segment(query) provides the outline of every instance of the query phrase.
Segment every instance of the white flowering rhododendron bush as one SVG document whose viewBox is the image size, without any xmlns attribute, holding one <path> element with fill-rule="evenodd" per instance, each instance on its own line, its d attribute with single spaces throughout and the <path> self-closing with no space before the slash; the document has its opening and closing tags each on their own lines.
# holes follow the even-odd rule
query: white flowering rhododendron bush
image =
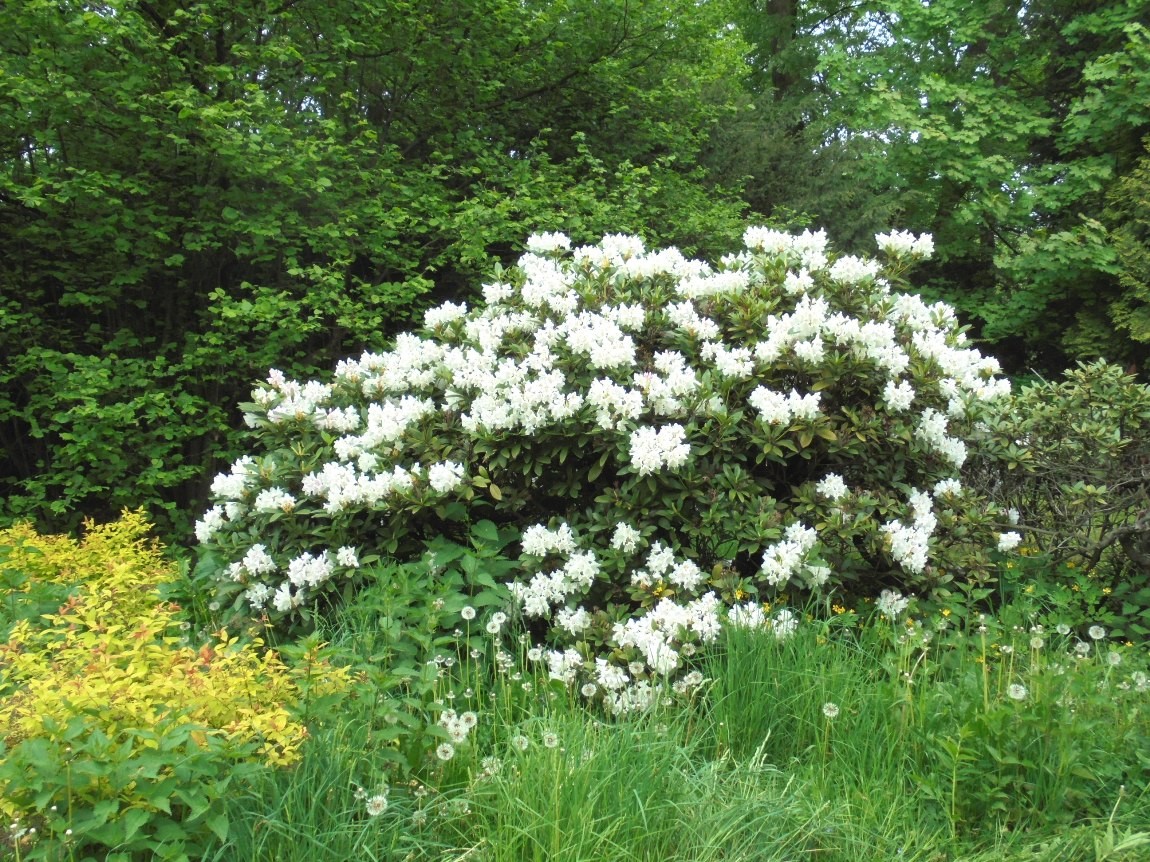
<svg viewBox="0 0 1150 862">
<path fill-rule="evenodd" d="M 726 623 L 770 628 L 783 637 L 798 621 L 776 599 L 811 591 L 877 595 L 883 590 L 920 594 L 984 576 L 991 552 L 1009 549 L 1018 539 L 997 509 L 964 486 L 962 469 L 978 443 L 982 419 L 999 410 L 1010 390 L 995 361 L 970 348 L 951 308 L 896 289 L 903 272 L 932 251 L 930 237 L 900 232 L 877 236 L 878 259 L 835 255 L 821 232 L 796 235 L 750 227 L 742 250 L 713 263 L 687 259 L 675 249 L 649 250 L 634 236 L 607 236 L 598 245 L 576 248 L 562 234 L 534 235 L 518 265 L 484 286 L 482 307 L 448 303 L 427 312 L 423 331 L 399 336 L 390 350 L 341 362 L 328 381 L 299 382 L 273 371 L 245 409 L 260 452 L 240 459 L 212 485 L 215 502 L 196 527 L 217 600 L 275 620 L 296 621 L 350 590 L 378 560 L 416 560 L 434 536 L 468 536 L 468 525 L 482 519 L 519 532 L 518 561 L 506 593 L 537 642 L 553 676 L 601 693 L 616 710 L 643 703 L 657 680 L 689 678 L 687 657 Z"/>
</svg>

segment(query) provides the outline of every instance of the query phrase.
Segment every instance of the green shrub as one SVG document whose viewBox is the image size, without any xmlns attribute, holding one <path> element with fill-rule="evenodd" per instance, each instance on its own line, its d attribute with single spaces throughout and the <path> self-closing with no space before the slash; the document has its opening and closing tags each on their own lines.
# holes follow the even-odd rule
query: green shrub
<svg viewBox="0 0 1150 862">
<path fill-rule="evenodd" d="M 995 476 L 994 496 L 1022 513 L 1036 546 L 1061 558 L 1080 558 L 1094 565 L 1109 546 L 1120 545 L 1135 564 L 1150 570 L 1150 388 L 1116 366 L 1100 360 L 1069 370 L 1059 382 L 1040 380 L 1024 385 L 1015 397 L 1012 409 L 992 421 L 997 445 L 1012 452 L 1017 468 Z"/>
<path fill-rule="evenodd" d="M 755 616 L 759 602 L 794 590 L 931 591 L 988 574 L 987 548 L 1018 543 L 998 510 L 962 486 L 962 467 L 979 440 L 979 424 L 1010 391 L 995 362 L 969 347 L 950 307 L 926 304 L 891 287 L 913 260 L 930 253 L 930 238 L 898 233 L 877 237 L 887 263 L 829 254 L 823 233 L 794 236 L 751 227 L 744 250 L 712 266 L 668 250 L 648 253 L 636 237 L 608 236 L 598 246 L 575 249 L 561 234 L 534 236 L 516 270 L 496 273 L 481 311 L 449 303 L 427 313 L 424 334 L 402 334 L 391 351 L 340 363 L 331 382 L 297 382 L 274 370 L 245 407 L 257 454 L 242 458 L 212 484 L 217 503 L 196 526 L 203 548 L 197 577 L 227 607 L 288 623 L 302 623 L 387 560 L 415 560 L 433 536 L 462 537 L 478 518 L 522 531 L 520 567 L 508 584 L 517 610 L 550 646 L 551 673 L 625 709 L 646 702 L 698 644 L 713 638 L 725 612 Z"/>
<path fill-rule="evenodd" d="M 1023 386 L 1013 401 L 1012 409 L 991 420 L 994 469 L 984 474 L 986 490 L 1005 508 L 1014 509 L 1026 526 L 1027 540 L 1054 572 L 1063 574 L 1054 580 L 1078 604 L 1086 594 L 1095 594 L 1088 612 L 1129 636 L 1150 636 L 1150 388 L 1116 366 L 1101 360 L 1067 371 L 1059 382 L 1039 380 Z M 1013 469 L 998 469 L 1004 463 L 1015 465 Z"/>
<path fill-rule="evenodd" d="M 308 731 L 291 711 L 301 696 L 292 674 L 273 652 L 262 650 L 259 641 L 243 644 L 223 630 L 198 648 L 181 635 L 180 608 L 161 599 L 157 589 L 174 578 L 176 570 L 146 538 L 149 526 L 140 513 L 125 514 L 119 522 L 90 529 L 81 543 L 61 536 L 39 536 L 26 524 L 0 532 L 0 572 L 5 586 L 8 632 L 0 656 L 0 812 L 18 825 L 16 841 L 38 834 L 35 846 L 41 854 L 101 848 L 112 854 L 149 850 L 164 858 L 190 853 L 208 836 L 227 834 L 219 800 L 254 769 L 296 763 Z M 39 613 L 51 589 L 67 596 L 53 613 Z M 327 683 L 338 687 L 342 674 L 328 670 Z"/>
</svg>

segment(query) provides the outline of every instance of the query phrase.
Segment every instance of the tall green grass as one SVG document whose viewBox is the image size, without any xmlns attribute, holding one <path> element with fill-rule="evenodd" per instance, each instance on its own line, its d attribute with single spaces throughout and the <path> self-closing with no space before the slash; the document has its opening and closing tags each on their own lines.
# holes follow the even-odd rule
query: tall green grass
<svg viewBox="0 0 1150 862">
<path fill-rule="evenodd" d="M 316 721 L 304 761 L 291 772 L 269 772 L 235 796 L 229 816 L 234 829 L 213 858 L 297 860 L 397 859 L 502 862 L 634 860 L 812 860 L 846 862 L 881 860 L 1049 862 L 1079 860 L 1133 862 L 1150 858 L 1150 735 L 1145 650 L 1086 639 L 1084 649 L 1074 636 L 1010 626 L 973 614 L 960 626 L 941 615 L 913 623 L 830 613 L 807 619 L 792 637 L 780 640 L 768 631 L 728 630 L 718 645 L 697 658 L 707 683 L 691 702 L 660 706 L 640 716 L 606 717 L 523 660 L 523 644 L 508 645 L 520 658 L 500 671 L 460 662 L 437 683 L 435 708 L 474 709 L 480 718 L 474 733 L 451 755 L 402 775 L 380 729 L 380 701 L 366 690 Z M 355 664 L 371 638 L 346 622 L 332 631 L 333 646 Z M 370 814 L 364 799 L 386 789 L 386 811 Z"/>
</svg>

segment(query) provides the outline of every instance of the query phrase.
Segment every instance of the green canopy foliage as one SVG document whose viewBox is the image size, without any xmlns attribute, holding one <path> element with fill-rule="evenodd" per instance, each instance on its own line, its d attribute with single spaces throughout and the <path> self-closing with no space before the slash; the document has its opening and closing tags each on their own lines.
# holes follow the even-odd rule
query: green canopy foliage
<svg viewBox="0 0 1150 862">
<path fill-rule="evenodd" d="M 1033 365 L 1055 370 L 1073 358 L 1100 356 L 1135 364 L 1147 359 L 1145 341 L 1132 337 L 1125 322 L 1131 287 L 1123 281 L 1115 233 L 1122 224 L 1106 217 L 1106 198 L 1134 168 L 1142 154 L 1141 139 L 1150 129 L 1150 47 L 1145 0 L 972 4 L 945 0 L 889 0 L 845 5 L 791 0 L 761 0 L 746 7 L 745 31 L 753 43 L 750 99 L 755 107 L 726 126 L 727 149 L 711 157 L 721 170 L 755 175 L 746 192 L 752 205 L 764 212 L 801 213 L 845 239 L 865 243 L 873 231 L 892 224 L 933 232 L 938 253 L 932 267 L 919 274 L 917 288 L 956 305 L 1009 367 L 1017 371 Z M 767 163 L 743 144 L 765 138 L 774 155 L 793 154 Z"/>
<path fill-rule="evenodd" d="M 683 2 L 480 2 L 194 0 L 29 0 L 0 7 L 0 493 L 0 516 L 33 515 L 56 526 L 146 500 L 175 517 L 204 497 L 207 451 L 227 457 L 234 417 L 226 412 L 271 365 L 305 376 L 332 366 L 338 357 L 380 344 L 431 301 L 475 287 L 474 274 L 515 252 L 508 240 L 541 229 L 563 229 L 582 239 L 624 229 L 691 248 L 730 240 L 741 224 L 741 206 L 697 171 L 695 152 L 738 88 L 743 49 L 716 6 Z"/>
</svg>

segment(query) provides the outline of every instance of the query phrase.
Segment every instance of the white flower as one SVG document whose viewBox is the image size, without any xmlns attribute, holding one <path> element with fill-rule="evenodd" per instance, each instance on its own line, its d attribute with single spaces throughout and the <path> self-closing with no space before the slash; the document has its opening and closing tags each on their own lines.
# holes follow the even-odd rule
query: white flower
<svg viewBox="0 0 1150 862">
<path fill-rule="evenodd" d="M 366 811 L 368 815 L 374 817 L 384 813 L 388 806 L 387 796 L 384 794 L 376 794 L 366 800 Z"/>
<path fill-rule="evenodd" d="M 933 495 L 937 498 L 951 496 L 959 496 L 962 492 L 962 486 L 960 480 L 953 478 L 938 481 L 932 491 Z"/>
<path fill-rule="evenodd" d="M 657 430 L 649 427 L 639 428 L 630 435 L 630 454 L 632 463 L 640 475 L 646 475 L 657 471 L 664 466 L 674 469 L 683 466 L 690 454 L 690 447 L 685 438 L 685 429 L 679 424 L 665 426 Z"/>
<path fill-rule="evenodd" d="M 1012 699 L 1018 701 L 1024 700 L 1028 694 L 1028 690 L 1024 685 L 1015 683 L 1016 684 L 1010 684 L 1007 689 L 1007 695 Z"/>
<path fill-rule="evenodd" d="M 851 256 L 845 256 L 835 261 L 829 271 L 829 275 L 832 280 L 845 284 L 856 284 L 868 279 L 872 279 L 879 273 L 879 264 L 875 261 L 867 261 Z"/>
<path fill-rule="evenodd" d="M 1106 631 L 1101 625 L 1094 625 L 1088 628 L 1088 635 L 1094 640 L 1100 640 L 1106 636 Z"/>
<path fill-rule="evenodd" d="M 591 624 L 591 618 L 587 611 L 583 608 L 579 608 L 574 610 L 567 608 L 561 608 L 556 617 L 556 622 L 559 627 L 564 629 L 572 634 L 577 634 L 585 630 Z"/>
<path fill-rule="evenodd" d="M 896 384 L 893 380 L 888 380 L 884 389 L 883 398 L 889 410 L 896 412 L 904 412 L 910 407 L 915 397 L 915 391 L 908 381 L 902 381 Z"/>
<path fill-rule="evenodd" d="M 903 597 L 899 592 L 888 589 L 883 589 L 879 598 L 876 602 L 876 609 L 889 620 L 894 621 L 909 605 L 909 598 Z"/>
<path fill-rule="evenodd" d="M 433 465 L 428 471 L 428 481 L 432 488 L 439 493 L 447 493 L 460 485 L 463 480 L 463 465 L 453 462 L 444 462 L 446 463 Z"/>
<path fill-rule="evenodd" d="M 728 620 L 730 624 L 738 628 L 760 628 L 765 626 L 767 621 L 761 605 L 755 602 L 749 601 L 743 604 L 731 607 L 728 612 Z"/>
<path fill-rule="evenodd" d="M 272 590 L 266 585 L 261 583 L 257 583 L 248 588 L 245 594 L 245 598 L 252 610 L 262 610 L 265 606 L 268 599 L 272 594 Z"/>
<path fill-rule="evenodd" d="M 206 544 L 226 523 L 224 506 L 216 505 L 206 512 L 202 518 L 195 524 L 195 534 L 198 541 Z"/>
<path fill-rule="evenodd" d="M 474 607 L 470 606 L 465 606 L 460 613 L 463 620 L 468 621 L 473 620 L 476 616 L 476 611 Z"/>
<path fill-rule="evenodd" d="M 302 596 L 299 592 L 293 594 L 291 582 L 285 582 L 276 590 L 272 600 L 274 609 L 279 612 L 284 613 L 302 605 Z"/>
<path fill-rule="evenodd" d="M 841 476 L 835 473 L 830 473 L 816 484 L 816 491 L 834 502 L 850 494 L 849 490 Z"/>
<path fill-rule="evenodd" d="M 455 749 L 451 743 L 445 742 L 439 745 L 436 749 L 436 756 L 443 762 L 449 761 L 454 757 Z"/>
<path fill-rule="evenodd" d="M 777 255 L 788 251 L 792 245 L 792 237 L 784 232 L 764 227 L 748 227 L 744 232 L 743 239 L 744 245 L 749 249 Z"/>
<path fill-rule="evenodd" d="M 554 748 L 558 747 L 560 740 L 558 735 L 551 731 L 547 731 L 542 734 L 542 742 L 545 748 Z"/>
<path fill-rule="evenodd" d="M 277 567 L 272 557 L 268 554 L 264 545 L 256 543 L 249 548 L 242 561 L 242 567 L 253 576 L 258 576 L 276 571 Z"/>
<path fill-rule="evenodd" d="M 875 234 L 876 243 L 880 249 L 893 256 L 909 255 L 925 259 L 930 257 L 934 250 L 932 234 L 925 233 L 917 237 L 909 231 L 893 231 L 887 234 Z"/>
<path fill-rule="evenodd" d="M 1021 541 L 1021 535 L 1017 532 L 1012 531 L 999 534 L 998 543 L 998 550 L 1004 552 L 1009 552 L 1018 546 Z"/>
<path fill-rule="evenodd" d="M 529 251 L 536 254 L 545 254 L 551 252 L 570 249 L 572 244 L 570 238 L 559 232 L 533 234 L 527 239 L 526 246 Z"/>
<path fill-rule="evenodd" d="M 632 553 L 636 550 L 641 537 L 639 531 L 625 523 L 619 522 L 616 526 L 611 543 L 612 548 L 627 553 Z"/>
<path fill-rule="evenodd" d="M 785 640 L 794 634 L 797 629 L 799 621 L 797 616 L 793 612 L 788 609 L 781 609 L 774 616 L 771 621 L 773 634 L 777 640 Z"/>
<path fill-rule="evenodd" d="M 360 564 L 355 549 L 349 546 L 342 546 L 337 551 L 336 558 L 339 565 L 351 568 L 358 568 Z"/>
<path fill-rule="evenodd" d="M 307 587 L 315 588 L 329 579 L 335 570 L 327 550 L 317 556 L 305 552 L 290 562 L 287 569 L 288 580 L 295 586 L 300 588 Z"/>
<path fill-rule="evenodd" d="M 455 304 L 448 301 L 436 308 L 430 309 L 425 313 L 424 322 L 426 327 L 433 329 L 462 318 L 468 313 L 467 303 Z"/>
<path fill-rule="evenodd" d="M 1118 651 L 1109 651 L 1106 657 L 1106 663 L 1112 667 L 1116 667 L 1122 663 L 1123 657 Z"/>
<path fill-rule="evenodd" d="M 668 575 L 669 582 L 685 590 L 694 591 L 705 580 L 705 576 L 701 569 L 692 561 L 687 560 L 678 564 Z"/>
<path fill-rule="evenodd" d="M 875 242 L 881 250 L 894 256 L 910 254 L 914 247 L 915 235 L 908 231 L 892 231 L 887 234 L 875 234 Z"/>
<path fill-rule="evenodd" d="M 838 705 L 832 702 L 828 702 L 823 705 L 822 710 L 823 713 L 826 718 L 832 720 L 838 716 L 840 712 Z"/>
</svg>

